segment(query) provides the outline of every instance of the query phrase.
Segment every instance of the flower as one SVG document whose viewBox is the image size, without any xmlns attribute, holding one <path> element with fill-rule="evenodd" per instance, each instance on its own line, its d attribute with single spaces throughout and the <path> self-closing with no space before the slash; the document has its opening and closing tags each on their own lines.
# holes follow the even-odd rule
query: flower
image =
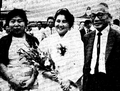
<svg viewBox="0 0 120 91">
<path fill-rule="evenodd" d="M 39 48 L 35 49 L 33 48 L 29 48 L 29 51 L 25 51 L 25 50 L 21 48 L 21 49 L 18 50 L 18 54 L 19 54 L 21 58 L 19 59 L 22 60 L 24 58 L 26 58 L 27 62 L 31 65 L 33 65 L 37 67 L 38 68 L 40 69 L 38 70 L 50 71 L 55 68 L 55 65 L 52 59 L 51 58 L 49 53 L 42 52 Z M 47 66 L 46 64 L 47 62 Z"/>
<path fill-rule="evenodd" d="M 57 47 L 57 49 L 61 56 L 64 56 L 66 52 L 67 49 L 66 46 L 61 45 L 63 44 L 58 44 Z"/>
<path fill-rule="evenodd" d="M 66 87 L 63 83 L 64 82 L 63 78 L 60 77 L 59 72 L 59 71 L 55 69 L 55 64 L 51 57 L 50 53 L 49 52 L 47 53 L 43 52 L 38 48 L 39 49 L 29 48 L 29 51 L 25 51 L 24 49 L 19 49 L 19 50 L 18 52 L 21 57 L 20 62 L 23 58 L 27 58 L 25 59 L 32 65 L 33 65 L 38 68 L 43 71 L 42 73 L 43 77 L 47 78 L 58 83 L 61 87 L 62 90 L 63 88 L 63 91 L 70 91 L 71 87 L 70 88 Z M 66 51 L 66 47 L 61 45 L 61 43 L 58 48 L 58 51 L 59 49 L 61 55 L 64 56 L 64 55 Z M 70 84 L 71 86 L 71 82 L 70 80 Z"/>
</svg>

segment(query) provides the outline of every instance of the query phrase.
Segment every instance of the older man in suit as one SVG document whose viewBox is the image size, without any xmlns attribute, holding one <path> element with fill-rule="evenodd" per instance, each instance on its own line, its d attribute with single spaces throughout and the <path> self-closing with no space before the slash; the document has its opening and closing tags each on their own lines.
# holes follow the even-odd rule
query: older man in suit
<svg viewBox="0 0 120 91">
<path fill-rule="evenodd" d="M 110 20 L 111 16 L 108 9 L 109 9 L 108 5 L 105 3 L 101 3 L 94 7 L 93 7 L 91 16 L 93 23 L 93 24 L 96 29 L 96 30 L 89 33 L 84 36 L 84 42 L 85 58 L 83 70 L 83 91 L 120 91 L 120 70 L 119 72 L 120 66 L 120 33 L 119 31 L 112 28 L 110 24 Z"/>
</svg>

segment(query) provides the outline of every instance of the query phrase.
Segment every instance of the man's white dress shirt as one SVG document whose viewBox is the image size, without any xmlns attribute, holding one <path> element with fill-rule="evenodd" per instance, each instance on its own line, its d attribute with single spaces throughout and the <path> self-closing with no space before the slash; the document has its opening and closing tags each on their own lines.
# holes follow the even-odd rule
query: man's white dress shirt
<svg viewBox="0 0 120 91">
<path fill-rule="evenodd" d="M 100 51 L 99 64 L 98 71 L 101 72 L 106 73 L 105 64 L 106 60 L 105 62 L 105 54 L 107 42 L 109 30 L 110 28 L 109 24 L 103 31 L 102 29 L 102 32 L 100 33 L 102 33 L 100 41 L 101 43 L 100 44 L 101 48 L 100 46 Z M 95 66 L 96 66 L 97 56 L 97 44 L 98 36 L 97 35 L 98 31 L 96 29 L 96 34 L 94 42 L 93 51 L 91 65 L 91 69 L 90 73 L 93 74 L 94 74 Z"/>
</svg>

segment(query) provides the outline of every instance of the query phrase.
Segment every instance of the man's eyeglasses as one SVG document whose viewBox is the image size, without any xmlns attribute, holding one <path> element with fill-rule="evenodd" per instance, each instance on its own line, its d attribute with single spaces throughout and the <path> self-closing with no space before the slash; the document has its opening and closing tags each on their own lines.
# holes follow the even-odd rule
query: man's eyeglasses
<svg viewBox="0 0 120 91">
<path fill-rule="evenodd" d="M 98 14 L 93 13 L 90 15 L 91 19 L 95 19 L 97 16 L 99 19 L 103 19 L 104 16 L 109 14 L 107 13 L 96 13 Z"/>
</svg>

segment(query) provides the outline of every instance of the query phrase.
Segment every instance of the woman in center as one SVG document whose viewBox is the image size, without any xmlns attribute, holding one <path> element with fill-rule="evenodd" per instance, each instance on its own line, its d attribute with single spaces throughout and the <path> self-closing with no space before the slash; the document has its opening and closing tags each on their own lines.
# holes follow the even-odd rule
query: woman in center
<svg viewBox="0 0 120 91">
<path fill-rule="evenodd" d="M 83 61 L 84 60 L 83 43 L 81 40 L 81 37 L 79 31 L 74 29 L 73 27 L 74 23 L 74 17 L 69 11 L 67 8 L 62 8 L 57 11 L 54 17 L 55 19 L 55 26 L 57 33 L 52 35 L 41 42 L 40 46 L 38 47 L 43 51 L 49 53 L 55 65 L 55 69 L 52 70 L 54 71 L 47 71 L 40 72 L 44 75 L 40 76 L 39 77 L 40 81 L 39 82 L 40 87 L 38 88 L 43 90 L 41 91 L 79 91 L 78 89 L 78 85 L 77 83 L 79 79 L 82 75 Z"/>
</svg>

